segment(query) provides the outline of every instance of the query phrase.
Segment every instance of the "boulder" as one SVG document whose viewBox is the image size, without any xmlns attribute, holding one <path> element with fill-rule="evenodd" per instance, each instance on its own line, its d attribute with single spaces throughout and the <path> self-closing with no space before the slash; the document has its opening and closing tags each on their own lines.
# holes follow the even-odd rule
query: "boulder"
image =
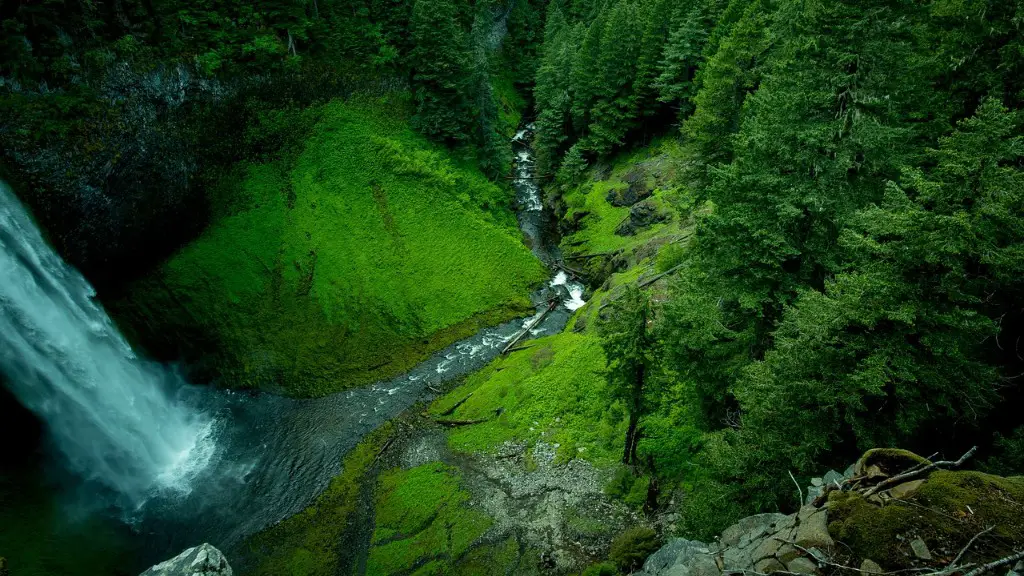
<svg viewBox="0 0 1024 576">
<path fill-rule="evenodd" d="M 655 204 L 648 200 L 646 200 L 631 207 L 629 216 L 616 228 L 615 234 L 621 236 L 630 236 L 636 234 L 640 229 L 645 228 L 657 223 L 663 222 L 670 217 L 659 210 Z"/>
<path fill-rule="evenodd" d="M 884 572 L 879 564 L 870 559 L 864 559 L 860 567 L 861 573 L 865 575 L 874 574 L 880 575 Z"/>
<path fill-rule="evenodd" d="M 828 522 L 827 509 L 823 508 L 819 509 L 812 506 L 806 506 L 798 513 L 799 525 L 796 532 L 795 542 L 805 548 L 828 548 L 834 545 L 828 529 Z"/>
<path fill-rule="evenodd" d="M 681 538 L 672 538 L 644 562 L 643 569 L 645 574 L 661 574 L 674 565 L 685 565 L 697 555 L 709 553 L 707 545 L 701 542 L 688 540 Z"/>
<path fill-rule="evenodd" d="M 225 557 L 219 550 L 208 543 L 187 549 L 176 557 L 156 565 L 143 572 L 140 576 L 233 576 L 233 572 Z"/>
<path fill-rule="evenodd" d="M 792 560 L 786 564 L 787 570 L 794 573 L 799 574 L 815 575 L 819 573 L 817 565 L 814 561 L 806 557 L 799 557 Z"/>
<path fill-rule="evenodd" d="M 786 516 L 782 514 L 774 513 L 767 513 L 750 516 L 742 519 L 738 522 L 725 530 L 720 537 L 720 543 L 724 546 L 736 546 L 746 534 L 749 540 L 751 534 L 761 535 L 771 526 L 776 525 L 785 520 Z"/>
</svg>

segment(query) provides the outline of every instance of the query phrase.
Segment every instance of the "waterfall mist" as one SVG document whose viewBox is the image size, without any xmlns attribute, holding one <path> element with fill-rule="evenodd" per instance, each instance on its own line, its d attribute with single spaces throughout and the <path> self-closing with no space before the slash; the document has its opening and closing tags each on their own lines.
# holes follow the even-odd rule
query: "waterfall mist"
<svg viewBox="0 0 1024 576">
<path fill-rule="evenodd" d="M 137 357 L 103 310 L 93 299 L 95 291 L 78 272 L 66 264 L 46 243 L 32 220 L 9 188 L 0 181 L 0 370 L 6 377 L 7 385 L 20 402 L 43 420 L 52 439 L 74 473 L 114 491 L 122 508 L 138 508 L 154 495 L 190 491 L 190 480 L 209 462 L 214 448 L 212 419 L 191 409 L 173 397 L 183 382 L 172 370 Z"/>
</svg>

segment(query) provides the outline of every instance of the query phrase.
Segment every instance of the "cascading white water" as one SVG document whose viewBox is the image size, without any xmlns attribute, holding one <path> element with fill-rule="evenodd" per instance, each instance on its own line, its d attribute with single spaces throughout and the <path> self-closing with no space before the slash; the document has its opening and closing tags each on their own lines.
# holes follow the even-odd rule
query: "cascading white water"
<svg viewBox="0 0 1024 576">
<path fill-rule="evenodd" d="M 212 435 L 213 419 L 194 412 L 174 399 L 171 392 L 183 383 L 174 373 L 161 366 L 138 358 L 94 298 L 94 290 L 78 272 L 66 264 L 45 242 L 35 224 L 8 187 L 0 181 L 0 371 L 15 397 L 44 421 L 48 430 L 72 470 L 117 492 L 121 506 L 138 507 L 154 494 L 189 490 L 189 481 L 209 460 L 214 448 Z"/>
</svg>

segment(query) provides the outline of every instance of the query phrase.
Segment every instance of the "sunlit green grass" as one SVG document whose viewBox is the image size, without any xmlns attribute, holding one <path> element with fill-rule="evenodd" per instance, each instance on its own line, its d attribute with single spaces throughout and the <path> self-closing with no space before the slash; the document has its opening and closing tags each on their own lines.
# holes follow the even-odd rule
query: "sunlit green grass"
<svg viewBox="0 0 1024 576">
<path fill-rule="evenodd" d="M 488 181 L 468 160 L 460 160 L 414 133 L 406 122 L 404 101 L 396 99 L 357 104 L 334 102 L 316 111 L 319 119 L 296 161 L 240 166 L 225 178 L 217 204 L 225 214 L 200 237 L 176 254 L 157 273 L 136 285 L 130 307 L 134 316 L 191 347 L 188 354 L 228 385 L 279 388 L 296 395 L 320 395 L 405 371 L 433 351 L 484 326 L 530 311 L 528 293 L 546 275 L 541 265 L 523 245 L 509 205 L 509 192 Z"/>
</svg>

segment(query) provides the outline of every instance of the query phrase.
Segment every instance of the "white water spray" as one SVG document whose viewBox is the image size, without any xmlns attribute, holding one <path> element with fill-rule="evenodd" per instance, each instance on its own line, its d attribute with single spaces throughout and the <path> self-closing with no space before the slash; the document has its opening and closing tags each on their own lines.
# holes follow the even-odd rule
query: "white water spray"
<svg viewBox="0 0 1024 576">
<path fill-rule="evenodd" d="M 122 505 L 137 508 L 156 493 L 188 492 L 190 480 L 210 459 L 214 445 L 211 437 L 213 420 L 193 412 L 172 398 L 171 391 L 182 384 L 179 377 L 159 365 L 137 358 L 101 307 L 93 301 L 94 290 L 76 270 L 65 264 L 47 244 L 22 206 L 7 186 L 0 181 L 0 368 L 10 389 L 22 403 L 40 417 L 73 471 L 119 493 Z"/>
</svg>

